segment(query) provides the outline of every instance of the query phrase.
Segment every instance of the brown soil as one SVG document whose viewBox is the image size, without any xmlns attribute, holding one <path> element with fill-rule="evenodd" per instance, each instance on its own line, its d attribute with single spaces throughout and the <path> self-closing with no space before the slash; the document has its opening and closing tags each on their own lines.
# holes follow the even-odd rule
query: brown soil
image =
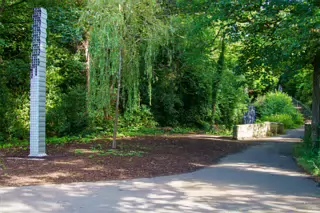
<svg viewBox="0 0 320 213">
<path fill-rule="evenodd" d="M 0 186 L 17 186 L 38 185 L 52 183 L 56 184 L 63 183 L 114 180 L 118 180 L 138 178 L 144 178 L 176 174 L 194 171 L 207 166 L 217 161 L 221 158 L 229 154 L 238 152 L 248 147 L 250 143 L 235 141 L 228 138 L 220 138 L 205 136 L 180 136 L 178 137 L 145 137 L 119 140 L 120 149 L 123 153 L 136 152 L 144 152 L 143 156 L 117 156 L 102 154 L 111 148 L 111 142 L 107 140 L 101 140 L 93 142 L 89 144 L 80 144 L 76 143 L 60 146 L 50 144 L 47 148 L 48 157 L 40 160 L 27 158 L 29 151 L 21 149 L 1 150 L 3 157 L 0 156 L 0 167 L 4 168 L 0 172 Z"/>
</svg>

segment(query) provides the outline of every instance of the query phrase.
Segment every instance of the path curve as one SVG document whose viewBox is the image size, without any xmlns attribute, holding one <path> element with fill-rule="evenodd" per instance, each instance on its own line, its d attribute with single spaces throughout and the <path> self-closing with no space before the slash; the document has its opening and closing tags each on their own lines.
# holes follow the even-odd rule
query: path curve
<svg viewBox="0 0 320 213">
<path fill-rule="evenodd" d="M 292 212 L 315 213 L 320 212 L 320 189 L 315 182 L 308 177 L 295 163 L 292 157 L 293 141 L 297 141 L 303 135 L 303 130 L 296 130 L 283 137 L 265 139 L 261 145 L 252 147 L 241 153 L 235 154 L 222 159 L 219 164 L 192 173 L 165 177 L 124 181 L 116 181 L 92 183 L 85 183 L 9 188 L 0 188 L 0 213 L 44 213 L 48 212 L 57 213 L 111 213 L 115 212 L 120 213 L 128 212 L 142 213 L 153 212 L 157 213 L 232 212 Z"/>
</svg>

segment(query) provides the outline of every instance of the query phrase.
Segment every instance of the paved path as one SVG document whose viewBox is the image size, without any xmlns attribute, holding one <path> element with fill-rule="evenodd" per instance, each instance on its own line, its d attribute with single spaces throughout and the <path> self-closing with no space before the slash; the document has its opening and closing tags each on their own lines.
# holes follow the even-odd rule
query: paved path
<svg viewBox="0 0 320 213">
<path fill-rule="evenodd" d="M 0 188 L 0 213 L 37 213 L 41 212 L 64 213 L 111 213 L 115 212 L 142 213 L 150 212 L 167 213 L 238 212 L 291 212 L 320 213 L 320 188 L 297 167 L 291 155 L 294 139 L 291 137 L 298 137 L 304 133 L 300 130 L 289 132 L 288 136 L 269 139 L 261 145 L 253 147 L 241 153 L 226 157 L 217 165 L 191 173 L 173 176 L 123 181 L 58 185 L 12 188 Z"/>
</svg>

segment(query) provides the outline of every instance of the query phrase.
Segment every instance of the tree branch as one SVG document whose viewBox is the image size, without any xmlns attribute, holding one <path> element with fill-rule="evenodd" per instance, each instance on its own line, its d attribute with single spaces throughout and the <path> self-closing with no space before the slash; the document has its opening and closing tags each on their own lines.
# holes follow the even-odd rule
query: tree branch
<svg viewBox="0 0 320 213">
<path fill-rule="evenodd" d="M 2 15 L 2 14 L 5 10 L 7 8 L 11 8 L 13 7 L 21 4 L 28 1 L 29 0 L 22 0 L 7 6 L 7 2 L 6 0 L 2 0 L 1 6 L 0 9 L 0 15 Z"/>
<path fill-rule="evenodd" d="M 2 0 L 2 2 L 0 10 L 0 16 L 2 14 L 5 8 L 6 4 L 6 0 Z"/>
<path fill-rule="evenodd" d="M 29 0 L 21 0 L 21 1 L 14 3 L 8 6 L 8 8 L 13 7 L 28 1 Z"/>
</svg>

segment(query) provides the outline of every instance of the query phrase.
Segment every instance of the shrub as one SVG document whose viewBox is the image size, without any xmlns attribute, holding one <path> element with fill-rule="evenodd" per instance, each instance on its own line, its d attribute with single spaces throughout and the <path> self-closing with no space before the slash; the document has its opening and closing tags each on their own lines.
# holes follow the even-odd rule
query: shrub
<svg viewBox="0 0 320 213">
<path fill-rule="evenodd" d="M 304 120 L 302 115 L 293 105 L 291 97 L 284 93 L 278 92 L 271 92 L 263 96 L 258 97 L 255 103 L 257 110 L 258 115 L 262 121 L 279 122 L 283 123 L 286 128 L 294 128 L 298 126 L 303 124 Z"/>
<path fill-rule="evenodd" d="M 53 107 L 48 107 L 47 118 L 47 132 L 49 136 L 57 135 L 60 136 L 68 135 L 77 134 L 81 132 L 86 128 L 88 124 L 88 120 L 86 112 L 86 90 L 81 87 L 76 87 L 71 89 L 66 93 L 60 94 L 61 99 L 57 101 Z"/>
<path fill-rule="evenodd" d="M 294 128 L 296 127 L 295 123 L 290 115 L 286 114 L 280 114 L 276 115 L 266 116 L 262 118 L 262 121 L 277 122 L 283 123 L 285 128 Z"/>
<path fill-rule="evenodd" d="M 320 177 L 320 151 L 318 151 L 314 149 L 313 150 L 311 146 L 311 142 L 309 139 L 305 139 L 304 143 L 302 144 L 298 144 L 295 148 L 295 153 L 294 153 L 298 163 L 301 166 L 309 173 L 315 176 L 316 176 Z"/>
<path fill-rule="evenodd" d="M 126 111 L 123 116 L 120 117 L 119 122 L 119 126 L 125 128 L 136 128 L 145 127 L 152 128 L 156 126 L 157 124 L 154 119 L 153 115 L 148 107 L 144 105 L 140 106 L 142 107 L 137 108 L 132 111 Z"/>
<path fill-rule="evenodd" d="M 279 114 L 292 114 L 295 110 L 292 103 L 292 99 L 286 94 L 278 92 L 271 92 L 269 93 L 268 93 L 264 96 L 258 97 L 256 102 L 255 105 L 259 114 L 261 117 Z"/>
</svg>

